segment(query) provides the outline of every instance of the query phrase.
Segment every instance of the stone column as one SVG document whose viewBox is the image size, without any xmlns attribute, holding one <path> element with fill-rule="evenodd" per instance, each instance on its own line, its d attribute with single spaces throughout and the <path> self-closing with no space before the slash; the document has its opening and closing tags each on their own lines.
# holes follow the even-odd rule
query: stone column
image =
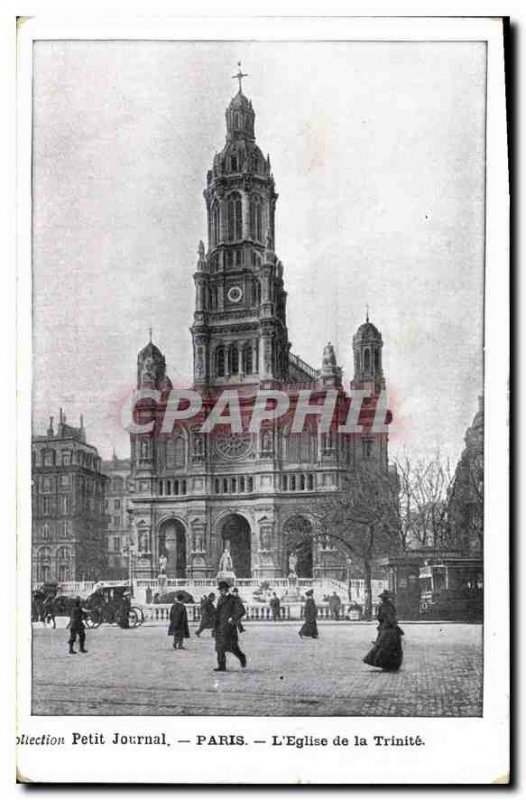
<svg viewBox="0 0 526 800">
<path fill-rule="evenodd" d="M 241 195 L 242 201 L 242 236 L 244 240 L 250 238 L 250 215 L 249 211 L 250 207 L 249 195 L 246 191 L 242 191 Z"/>
</svg>

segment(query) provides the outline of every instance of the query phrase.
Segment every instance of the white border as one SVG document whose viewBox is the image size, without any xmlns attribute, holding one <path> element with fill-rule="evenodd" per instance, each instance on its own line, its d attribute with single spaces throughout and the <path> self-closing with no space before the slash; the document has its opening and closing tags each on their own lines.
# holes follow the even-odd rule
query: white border
<svg viewBox="0 0 526 800">
<path fill-rule="evenodd" d="M 339 749 L 262 751 L 248 748 L 241 755 L 236 748 L 149 751 L 143 758 L 133 758 L 133 751 L 106 750 L 92 759 L 90 750 L 19 748 L 18 765 L 21 775 L 35 781 L 211 782 L 318 783 L 488 783 L 499 779 L 508 769 L 508 507 L 507 385 L 509 361 L 508 202 L 502 36 L 501 21 L 488 19 L 312 18 L 209 18 L 148 16 L 134 18 L 61 15 L 31 18 L 21 26 L 18 41 L 19 104 L 18 109 L 18 473 L 21 477 L 18 496 L 18 730 L 37 735 L 41 731 L 68 734 L 71 730 L 176 731 L 190 738 L 197 732 L 243 732 L 327 735 L 358 733 L 362 735 L 420 733 L 429 744 L 424 748 L 404 751 Z M 306 718 L 151 718 L 74 718 L 30 717 L 30 660 L 29 595 L 31 554 L 30 439 L 31 369 L 31 240 L 31 52 L 33 40 L 46 38 L 215 39 L 304 40 L 484 40 L 488 42 L 487 192 L 485 407 L 486 421 L 486 595 L 484 715 L 482 719 Z"/>
</svg>

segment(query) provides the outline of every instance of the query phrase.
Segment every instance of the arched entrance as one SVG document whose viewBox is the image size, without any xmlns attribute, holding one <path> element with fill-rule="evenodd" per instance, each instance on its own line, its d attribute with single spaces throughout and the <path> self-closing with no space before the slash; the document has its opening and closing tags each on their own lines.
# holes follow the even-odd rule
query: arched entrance
<svg viewBox="0 0 526 800">
<path fill-rule="evenodd" d="M 313 540 L 312 525 L 308 519 L 301 515 L 295 515 L 287 520 L 283 526 L 283 530 L 285 546 L 285 574 L 288 575 L 290 571 L 290 558 L 293 553 L 297 560 L 295 565 L 296 574 L 301 578 L 313 578 Z"/>
<path fill-rule="evenodd" d="M 186 578 L 186 536 L 185 529 L 181 522 L 175 519 L 171 519 L 164 522 L 161 526 L 159 532 L 159 557 L 166 556 L 167 560 L 166 569 L 166 576 L 169 578 Z"/>
<path fill-rule="evenodd" d="M 223 522 L 221 529 L 221 535 L 223 547 L 228 543 L 231 555 L 233 567 L 236 577 L 241 578 L 247 578 L 251 577 L 251 536 L 250 527 L 245 518 L 237 514 L 230 514 Z"/>
</svg>

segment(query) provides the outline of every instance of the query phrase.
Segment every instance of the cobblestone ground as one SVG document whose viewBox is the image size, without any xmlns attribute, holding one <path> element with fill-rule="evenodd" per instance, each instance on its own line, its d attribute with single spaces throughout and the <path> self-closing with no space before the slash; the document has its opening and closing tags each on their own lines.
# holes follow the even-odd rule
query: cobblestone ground
<svg viewBox="0 0 526 800">
<path fill-rule="evenodd" d="M 127 631 L 108 625 L 87 633 L 88 655 L 69 655 L 67 645 L 68 631 L 35 626 L 33 645 L 33 714 L 70 715 L 208 715 L 293 716 L 474 716 L 482 714 L 482 627 L 474 624 L 404 624 L 404 662 L 399 673 L 384 673 L 361 662 L 375 636 L 376 624 L 321 624 L 319 640 L 299 640 L 299 624 L 248 623 L 240 645 L 248 656 L 248 667 L 243 671 L 234 657 L 228 654 L 228 673 L 214 673 L 215 653 L 209 630 L 185 642 L 187 650 L 175 652 L 164 627 L 151 626 Z"/>
</svg>

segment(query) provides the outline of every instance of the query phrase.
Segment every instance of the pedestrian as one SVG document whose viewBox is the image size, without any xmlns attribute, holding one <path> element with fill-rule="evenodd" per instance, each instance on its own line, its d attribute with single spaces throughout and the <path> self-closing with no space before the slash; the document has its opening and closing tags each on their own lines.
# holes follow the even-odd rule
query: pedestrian
<svg viewBox="0 0 526 800">
<path fill-rule="evenodd" d="M 363 660 L 366 664 L 392 672 L 396 671 L 401 667 L 403 656 L 401 637 L 405 634 L 397 624 L 396 612 L 391 593 L 385 589 L 379 596 L 381 602 L 377 614 L 379 624 L 377 629 L 378 633 L 376 641 Z"/>
<path fill-rule="evenodd" d="M 80 652 L 85 653 L 89 652 L 85 648 L 85 630 L 84 621 L 85 613 L 82 608 L 80 598 L 76 598 L 72 607 L 70 615 L 69 628 L 70 632 L 69 641 L 69 654 L 76 654 L 77 651 L 74 650 L 73 646 L 78 635 L 80 647 Z"/>
<path fill-rule="evenodd" d="M 214 606 L 215 597 L 215 593 L 210 593 L 201 604 L 201 615 L 199 627 L 196 632 L 196 636 L 199 637 L 203 630 L 207 629 L 211 629 L 213 637 L 214 633 L 215 617 L 215 604 Z"/>
<path fill-rule="evenodd" d="M 337 594 L 335 590 L 329 598 L 329 606 L 331 618 L 338 621 L 340 617 L 341 601 L 340 597 Z"/>
<path fill-rule="evenodd" d="M 131 592 L 125 591 L 123 595 L 117 614 L 117 621 L 119 626 L 123 629 L 129 629 L 129 615 L 131 608 Z"/>
<path fill-rule="evenodd" d="M 183 592 L 178 592 L 175 597 L 175 600 L 170 609 L 170 623 L 168 631 L 168 635 L 173 635 L 173 649 L 185 649 L 183 644 L 184 638 L 189 638 L 190 634 L 189 630 L 187 610 L 183 602 L 184 596 Z"/>
<path fill-rule="evenodd" d="M 313 596 L 313 590 L 309 589 L 305 594 L 306 598 L 304 613 L 305 617 L 305 621 L 299 632 L 300 638 L 308 637 L 313 638 L 318 638 L 317 619 L 317 608 Z"/>
<path fill-rule="evenodd" d="M 273 621 L 276 621 L 280 619 L 280 600 L 274 591 L 271 598 L 269 602 L 270 607 Z"/>
<path fill-rule="evenodd" d="M 54 595 L 48 594 L 45 599 L 43 603 L 42 610 L 42 618 L 44 623 L 52 623 L 53 629 L 56 629 L 56 624 L 54 604 Z"/>
<path fill-rule="evenodd" d="M 237 600 L 233 594 L 229 594 L 229 584 L 225 581 L 219 581 L 218 588 L 220 593 L 215 612 L 215 646 L 218 664 L 214 671 L 226 671 L 226 653 L 231 651 L 239 660 L 242 667 L 246 667 L 247 659 L 245 654 L 239 649 L 237 623 L 245 611 L 241 601 Z"/>
<path fill-rule="evenodd" d="M 241 622 L 241 617 L 245 615 L 246 611 L 243 603 L 239 595 L 239 591 L 238 591 L 237 587 L 234 587 L 231 592 L 232 596 L 236 599 L 240 607 L 239 609 L 241 613 L 237 614 L 238 618 L 237 628 L 240 634 L 241 633 L 245 632 L 245 629 Z"/>
<path fill-rule="evenodd" d="M 152 594 L 152 589 L 149 584 L 146 589 L 145 596 L 145 600 L 147 605 L 148 605 L 152 604 L 152 600 L 153 592 Z"/>
</svg>

